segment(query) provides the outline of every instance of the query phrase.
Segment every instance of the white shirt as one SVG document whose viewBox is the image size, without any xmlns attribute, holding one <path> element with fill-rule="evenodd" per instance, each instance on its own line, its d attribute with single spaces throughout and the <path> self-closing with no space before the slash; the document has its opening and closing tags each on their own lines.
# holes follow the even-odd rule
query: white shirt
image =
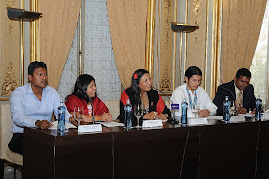
<svg viewBox="0 0 269 179">
<path fill-rule="evenodd" d="M 189 96 L 186 89 L 186 84 L 183 84 L 175 89 L 173 93 L 172 92 L 171 100 L 173 104 L 179 104 L 179 112 L 176 112 L 175 115 L 177 116 L 181 116 L 181 104 L 184 100 L 185 97 L 187 103 L 189 104 L 188 109 L 188 117 L 194 117 L 194 115 L 191 111 Z M 210 111 L 210 115 L 215 115 L 218 108 L 212 101 L 205 90 L 203 88 L 199 87 L 198 88 L 196 91 L 197 99 L 197 104 L 200 110 L 206 110 L 206 109 Z M 189 92 L 191 96 L 192 101 L 194 101 L 194 93 L 190 92 L 192 91 L 190 89 Z"/>
<path fill-rule="evenodd" d="M 41 102 L 33 92 L 31 86 L 31 82 L 25 85 L 17 88 L 12 92 L 10 99 L 10 106 L 12 121 L 12 128 L 11 133 L 23 133 L 23 127 L 36 127 L 34 123 L 38 120 L 47 120 L 51 123 L 52 114 L 54 113 L 57 120 L 58 116 L 58 107 L 60 106 L 61 98 L 57 91 L 53 87 L 46 86 L 43 90 Z M 66 109 L 65 121 L 69 123 L 69 119 L 71 115 Z"/>
</svg>

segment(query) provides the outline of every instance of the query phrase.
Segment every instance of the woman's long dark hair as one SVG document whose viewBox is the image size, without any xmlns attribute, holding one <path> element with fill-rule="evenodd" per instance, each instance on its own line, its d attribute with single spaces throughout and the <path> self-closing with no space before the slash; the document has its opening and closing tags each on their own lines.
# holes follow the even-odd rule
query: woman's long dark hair
<svg viewBox="0 0 269 179">
<path fill-rule="evenodd" d="M 149 72 L 147 70 L 143 69 L 139 69 L 137 70 L 133 73 L 131 83 L 131 87 L 128 88 L 129 91 L 130 89 L 131 95 L 135 98 L 131 100 L 133 101 L 132 105 L 133 103 L 136 104 L 140 104 L 141 102 L 140 95 L 140 91 L 141 91 L 139 87 L 138 86 L 141 79 L 143 75 L 147 73 L 149 74 Z"/>
<path fill-rule="evenodd" d="M 95 83 L 95 79 L 92 76 L 87 74 L 82 74 L 84 75 L 80 75 L 77 79 L 75 84 L 73 93 L 67 96 L 66 99 L 71 95 L 74 95 L 81 99 L 86 101 L 88 104 L 90 101 L 90 99 L 86 91 L 87 91 L 88 86 L 93 80 Z"/>
</svg>

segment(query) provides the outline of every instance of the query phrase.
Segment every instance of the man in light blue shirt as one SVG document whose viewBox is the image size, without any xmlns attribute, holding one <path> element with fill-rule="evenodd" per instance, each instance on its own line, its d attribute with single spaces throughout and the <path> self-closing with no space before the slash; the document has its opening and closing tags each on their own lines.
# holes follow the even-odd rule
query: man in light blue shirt
<svg viewBox="0 0 269 179">
<path fill-rule="evenodd" d="M 9 144 L 9 147 L 11 151 L 22 154 L 23 156 L 23 127 L 36 127 L 42 129 L 47 129 L 52 127 L 51 120 L 53 112 L 57 119 L 58 107 L 62 100 L 57 91 L 53 87 L 48 86 L 48 82 L 47 69 L 46 64 L 42 62 L 32 62 L 28 67 L 28 79 L 31 82 L 23 86 L 19 87 L 12 92 L 10 99 L 10 106 L 12 121 L 12 130 L 13 136 Z M 69 119 L 72 117 L 68 111 L 66 111 L 66 122 L 69 122 Z"/>
</svg>

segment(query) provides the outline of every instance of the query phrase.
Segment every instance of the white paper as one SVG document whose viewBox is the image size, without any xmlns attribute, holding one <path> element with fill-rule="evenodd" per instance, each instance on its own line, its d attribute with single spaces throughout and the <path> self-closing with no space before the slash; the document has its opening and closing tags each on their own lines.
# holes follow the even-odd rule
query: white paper
<svg viewBox="0 0 269 179">
<path fill-rule="evenodd" d="M 49 129 L 53 130 L 57 130 L 58 122 L 59 121 L 55 121 L 50 124 L 54 125 L 50 128 Z M 76 128 L 76 126 L 72 125 L 74 124 L 68 123 L 66 121 L 65 125 L 65 129 L 74 128 Z"/>
<path fill-rule="evenodd" d="M 117 126 L 122 127 L 125 125 L 122 123 L 120 123 L 112 121 L 110 122 L 101 122 L 99 123 L 107 127 L 119 127 Z"/>
<path fill-rule="evenodd" d="M 262 119 L 267 120 L 269 119 L 269 113 L 264 113 L 262 117 Z"/>
<path fill-rule="evenodd" d="M 101 124 L 92 124 L 88 125 L 79 125 L 78 128 L 78 133 L 89 133 L 102 132 L 102 128 Z"/>
<path fill-rule="evenodd" d="M 211 119 L 222 120 L 223 118 L 223 116 L 207 116 L 207 119 Z"/>
<path fill-rule="evenodd" d="M 142 124 L 142 128 L 150 128 L 163 127 L 162 120 L 144 120 Z"/>
<path fill-rule="evenodd" d="M 189 118 L 189 122 L 188 120 L 189 126 L 201 125 L 204 125 L 208 124 L 207 118 Z"/>
<path fill-rule="evenodd" d="M 236 116 L 231 116 L 230 121 L 235 122 L 241 122 L 245 121 L 245 119 L 244 115 L 240 115 Z"/>
<path fill-rule="evenodd" d="M 238 116 L 251 117 L 255 117 L 255 114 L 248 113 L 246 114 L 238 114 Z"/>
</svg>

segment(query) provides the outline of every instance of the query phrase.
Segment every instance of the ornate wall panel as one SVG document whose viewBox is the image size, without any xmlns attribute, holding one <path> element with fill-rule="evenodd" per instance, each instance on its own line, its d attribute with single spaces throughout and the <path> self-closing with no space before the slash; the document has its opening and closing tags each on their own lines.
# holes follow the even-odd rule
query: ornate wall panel
<svg viewBox="0 0 269 179">
<path fill-rule="evenodd" d="M 168 92 L 172 92 L 172 84 L 171 80 L 172 74 L 171 75 L 172 69 L 172 57 L 173 33 L 171 30 L 171 21 L 173 21 L 173 12 L 174 6 L 173 0 L 165 0 L 159 2 L 159 8 L 161 9 L 160 16 L 161 14 L 160 21 L 160 51 L 159 72 L 159 88 L 161 91 Z"/>
<path fill-rule="evenodd" d="M 222 0 L 176 0 L 172 1 L 168 0 L 160 1 L 160 0 L 156 2 L 155 31 L 155 48 L 154 63 L 155 61 L 154 70 L 154 84 L 161 90 L 168 93 L 173 91 L 178 86 L 184 84 L 184 73 L 187 68 L 194 65 L 199 67 L 203 73 L 203 80 L 201 85 L 213 98 L 215 94 L 215 83 L 218 78 L 216 71 L 219 70 L 220 49 L 221 39 L 219 31 L 220 27 L 221 9 Z M 174 21 L 192 25 L 198 25 L 199 29 L 194 32 L 181 34 L 172 32 L 170 23 Z"/>
<path fill-rule="evenodd" d="M 189 12 L 189 17 L 188 24 L 194 24 L 199 26 L 199 29 L 194 32 L 189 34 L 188 37 L 188 52 L 187 59 L 188 61 L 187 66 L 198 66 L 203 72 L 203 77 L 202 86 L 204 89 L 205 85 L 206 70 L 207 62 L 206 64 L 207 58 L 207 50 L 206 52 L 207 46 L 207 15 L 208 15 L 207 10 L 207 4 L 208 2 L 204 0 L 190 0 Z"/>
<path fill-rule="evenodd" d="M 0 100 L 7 100 L 11 93 L 15 88 L 19 86 L 20 82 L 20 65 L 19 61 L 20 57 L 20 23 L 17 21 L 12 21 L 8 19 L 7 14 L 7 7 L 20 8 L 20 0 L 0 0 L 0 6 L 1 10 L 0 11 L 0 46 L 1 52 L 0 50 L 1 74 L 1 95 Z"/>
<path fill-rule="evenodd" d="M 154 86 L 155 86 L 159 89 L 164 92 L 172 93 L 173 89 L 172 88 L 172 59 L 173 53 L 172 55 L 173 45 L 173 33 L 171 30 L 171 23 L 173 20 L 174 1 L 172 0 L 162 0 L 164 1 L 158 0 L 160 1 L 156 1 L 155 30 L 155 39 L 154 62 L 154 75 L 152 75 L 154 78 Z"/>
</svg>

